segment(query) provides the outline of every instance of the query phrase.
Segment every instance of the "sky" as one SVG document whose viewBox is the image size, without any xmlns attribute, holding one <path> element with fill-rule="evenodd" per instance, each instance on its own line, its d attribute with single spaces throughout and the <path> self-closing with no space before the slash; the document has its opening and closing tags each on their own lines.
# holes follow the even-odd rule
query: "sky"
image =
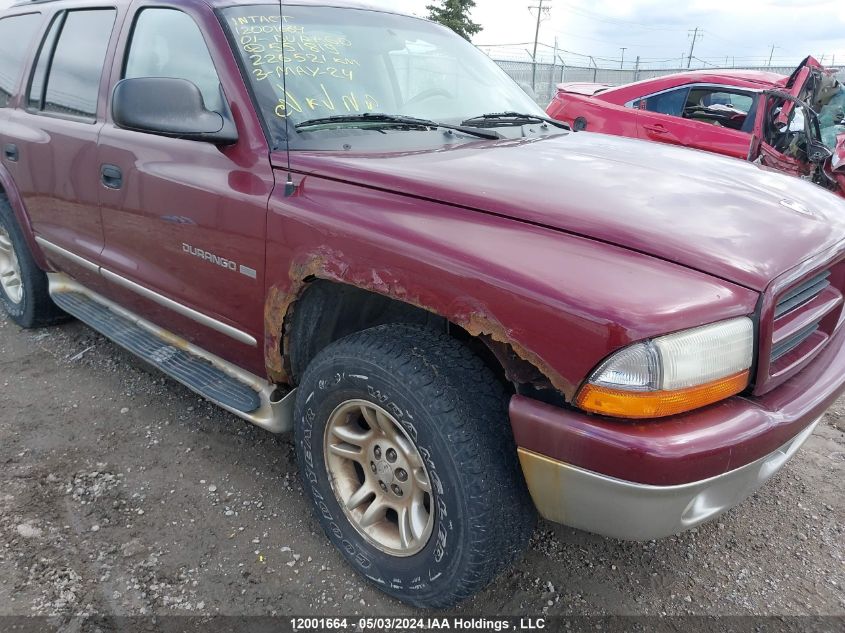
<svg viewBox="0 0 845 633">
<path fill-rule="evenodd" d="M 845 67 L 845 4 L 840 0 L 567 0 L 543 1 L 551 9 L 541 24 L 538 55 L 550 62 L 556 37 L 561 57 L 570 65 L 589 64 L 591 55 L 599 67 L 619 67 L 623 46 L 625 67 L 631 66 L 639 55 L 642 67 L 679 66 L 683 54 L 685 65 L 692 39 L 690 32 L 698 26 L 700 36 L 695 45 L 693 66 L 736 64 L 767 64 L 774 44 L 773 64 L 791 66 L 810 54 L 830 65 L 836 59 Z M 537 13 L 528 9 L 539 4 L 539 0 L 477 0 L 471 17 L 485 28 L 473 41 L 495 57 L 527 59 L 533 44 Z M 369 0 L 373 3 L 420 15 L 426 15 L 425 5 L 433 0 Z"/>
<path fill-rule="evenodd" d="M 632 67 L 638 55 L 643 67 L 678 67 L 683 56 L 686 65 L 692 38 L 690 32 L 698 26 L 700 36 L 695 43 L 692 67 L 766 64 L 771 54 L 774 65 L 793 66 L 810 53 L 828 65 L 845 65 L 845 3 L 839 0 L 662 0 L 542 0 L 550 9 L 541 24 L 537 59 L 551 61 L 557 39 L 559 57 L 569 65 L 597 65 L 601 67 L 618 67 L 624 54 L 624 67 Z M 474 38 L 474 43 L 496 58 L 528 60 L 533 44 L 537 13 L 528 6 L 537 6 L 541 0 L 477 0 L 471 17 L 485 29 Z M 372 4 L 418 15 L 426 15 L 425 5 L 438 0 L 367 0 Z M 11 0 L 0 0 L 0 7 L 8 5 Z"/>
</svg>

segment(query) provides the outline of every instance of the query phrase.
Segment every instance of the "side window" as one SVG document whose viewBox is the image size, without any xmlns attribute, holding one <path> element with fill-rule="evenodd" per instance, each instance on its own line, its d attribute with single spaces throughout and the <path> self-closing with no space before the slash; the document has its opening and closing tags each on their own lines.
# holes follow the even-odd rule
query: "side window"
<svg viewBox="0 0 845 633">
<path fill-rule="evenodd" d="M 728 91 L 723 88 L 714 88 L 694 88 L 690 90 L 683 114 L 685 118 L 735 130 L 745 131 L 749 123 L 753 123 L 753 113 L 755 102 L 755 96 L 749 93 Z"/>
<path fill-rule="evenodd" d="M 694 89 L 690 91 L 688 99 L 688 106 L 693 105 L 697 105 L 709 107 L 725 106 L 747 114 L 751 109 L 753 98 L 750 94 L 729 92 L 717 89 Z"/>
<path fill-rule="evenodd" d="M 33 82 L 43 81 L 37 76 L 38 69 L 44 65 L 49 71 L 43 100 L 37 100 L 36 106 L 46 112 L 90 119 L 94 119 L 96 115 L 98 94 L 109 41 L 111 36 L 116 14 L 114 9 L 103 10 L 73 10 L 67 13 L 54 46 L 47 46 L 46 39 L 39 58 Z M 50 38 L 53 28 L 59 28 L 54 25 L 46 37 Z M 42 63 L 44 55 L 49 57 Z M 31 89 L 29 97 L 34 97 Z"/>
<path fill-rule="evenodd" d="M 141 11 L 136 21 L 126 62 L 124 78 L 163 77 L 189 80 L 199 87 L 207 109 L 220 112 L 224 110 L 220 89 L 219 79 L 209 52 L 199 28 L 191 17 L 179 10 L 152 8 Z"/>
<path fill-rule="evenodd" d="M 31 42 L 43 18 L 40 14 L 34 13 L 0 19 L 0 108 L 7 107 L 12 97 L 29 53 L 32 49 Z"/>
<path fill-rule="evenodd" d="M 642 98 L 635 107 L 652 112 L 669 115 L 677 116 L 681 116 L 687 99 L 689 88 L 681 88 Z"/>
</svg>

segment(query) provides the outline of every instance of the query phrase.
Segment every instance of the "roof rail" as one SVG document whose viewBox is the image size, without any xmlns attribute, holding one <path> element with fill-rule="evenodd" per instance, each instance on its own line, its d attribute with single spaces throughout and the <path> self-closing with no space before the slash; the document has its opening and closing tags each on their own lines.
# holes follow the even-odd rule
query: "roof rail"
<svg viewBox="0 0 845 633">
<path fill-rule="evenodd" d="M 35 4 L 44 4 L 52 2 L 57 2 L 61 0 L 15 0 L 9 7 L 18 7 Z"/>
</svg>

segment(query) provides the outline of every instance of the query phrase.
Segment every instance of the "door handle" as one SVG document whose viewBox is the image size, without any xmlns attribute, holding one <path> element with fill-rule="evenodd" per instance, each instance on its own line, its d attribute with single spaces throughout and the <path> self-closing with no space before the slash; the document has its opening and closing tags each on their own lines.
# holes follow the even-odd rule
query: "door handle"
<svg viewBox="0 0 845 633">
<path fill-rule="evenodd" d="M 661 124 L 644 124 L 644 129 L 648 131 L 660 134 L 665 134 L 669 131 Z"/>
<path fill-rule="evenodd" d="M 17 162 L 19 159 L 19 151 L 17 145 L 10 143 L 5 145 L 4 144 L 3 153 L 5 158 L 11 162 Z"/>
<path fill-rule="evenodd" d="M 122 186 L 122 172 L 118 166 L 107 164 L 101 165 L 101 180 L 104 186 L 110 189 L 120 189 Z"/>
</svg>

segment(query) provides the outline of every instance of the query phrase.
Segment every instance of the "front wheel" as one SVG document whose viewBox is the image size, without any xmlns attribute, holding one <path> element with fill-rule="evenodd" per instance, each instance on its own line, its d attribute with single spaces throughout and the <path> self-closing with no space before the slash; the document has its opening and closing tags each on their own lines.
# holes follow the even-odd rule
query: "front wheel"
<svg viewBox="0 0 845 633">
<path fill-rule="evenodd" d="M 520 470 L 507 416 L 507 397 L 493 373 L 462 344 L 442 333 L 415 326 L 393 325 L 363 331 L 335 342 L 315 357 L 303 375 L 296 402 L 296 446 L 305 488 L 314 503 L 319 523 L 353 568 L 386 593 L 417 606 L 449 607 L 477 592 L 522 554 L 537 518 Z"/>
</svg>

